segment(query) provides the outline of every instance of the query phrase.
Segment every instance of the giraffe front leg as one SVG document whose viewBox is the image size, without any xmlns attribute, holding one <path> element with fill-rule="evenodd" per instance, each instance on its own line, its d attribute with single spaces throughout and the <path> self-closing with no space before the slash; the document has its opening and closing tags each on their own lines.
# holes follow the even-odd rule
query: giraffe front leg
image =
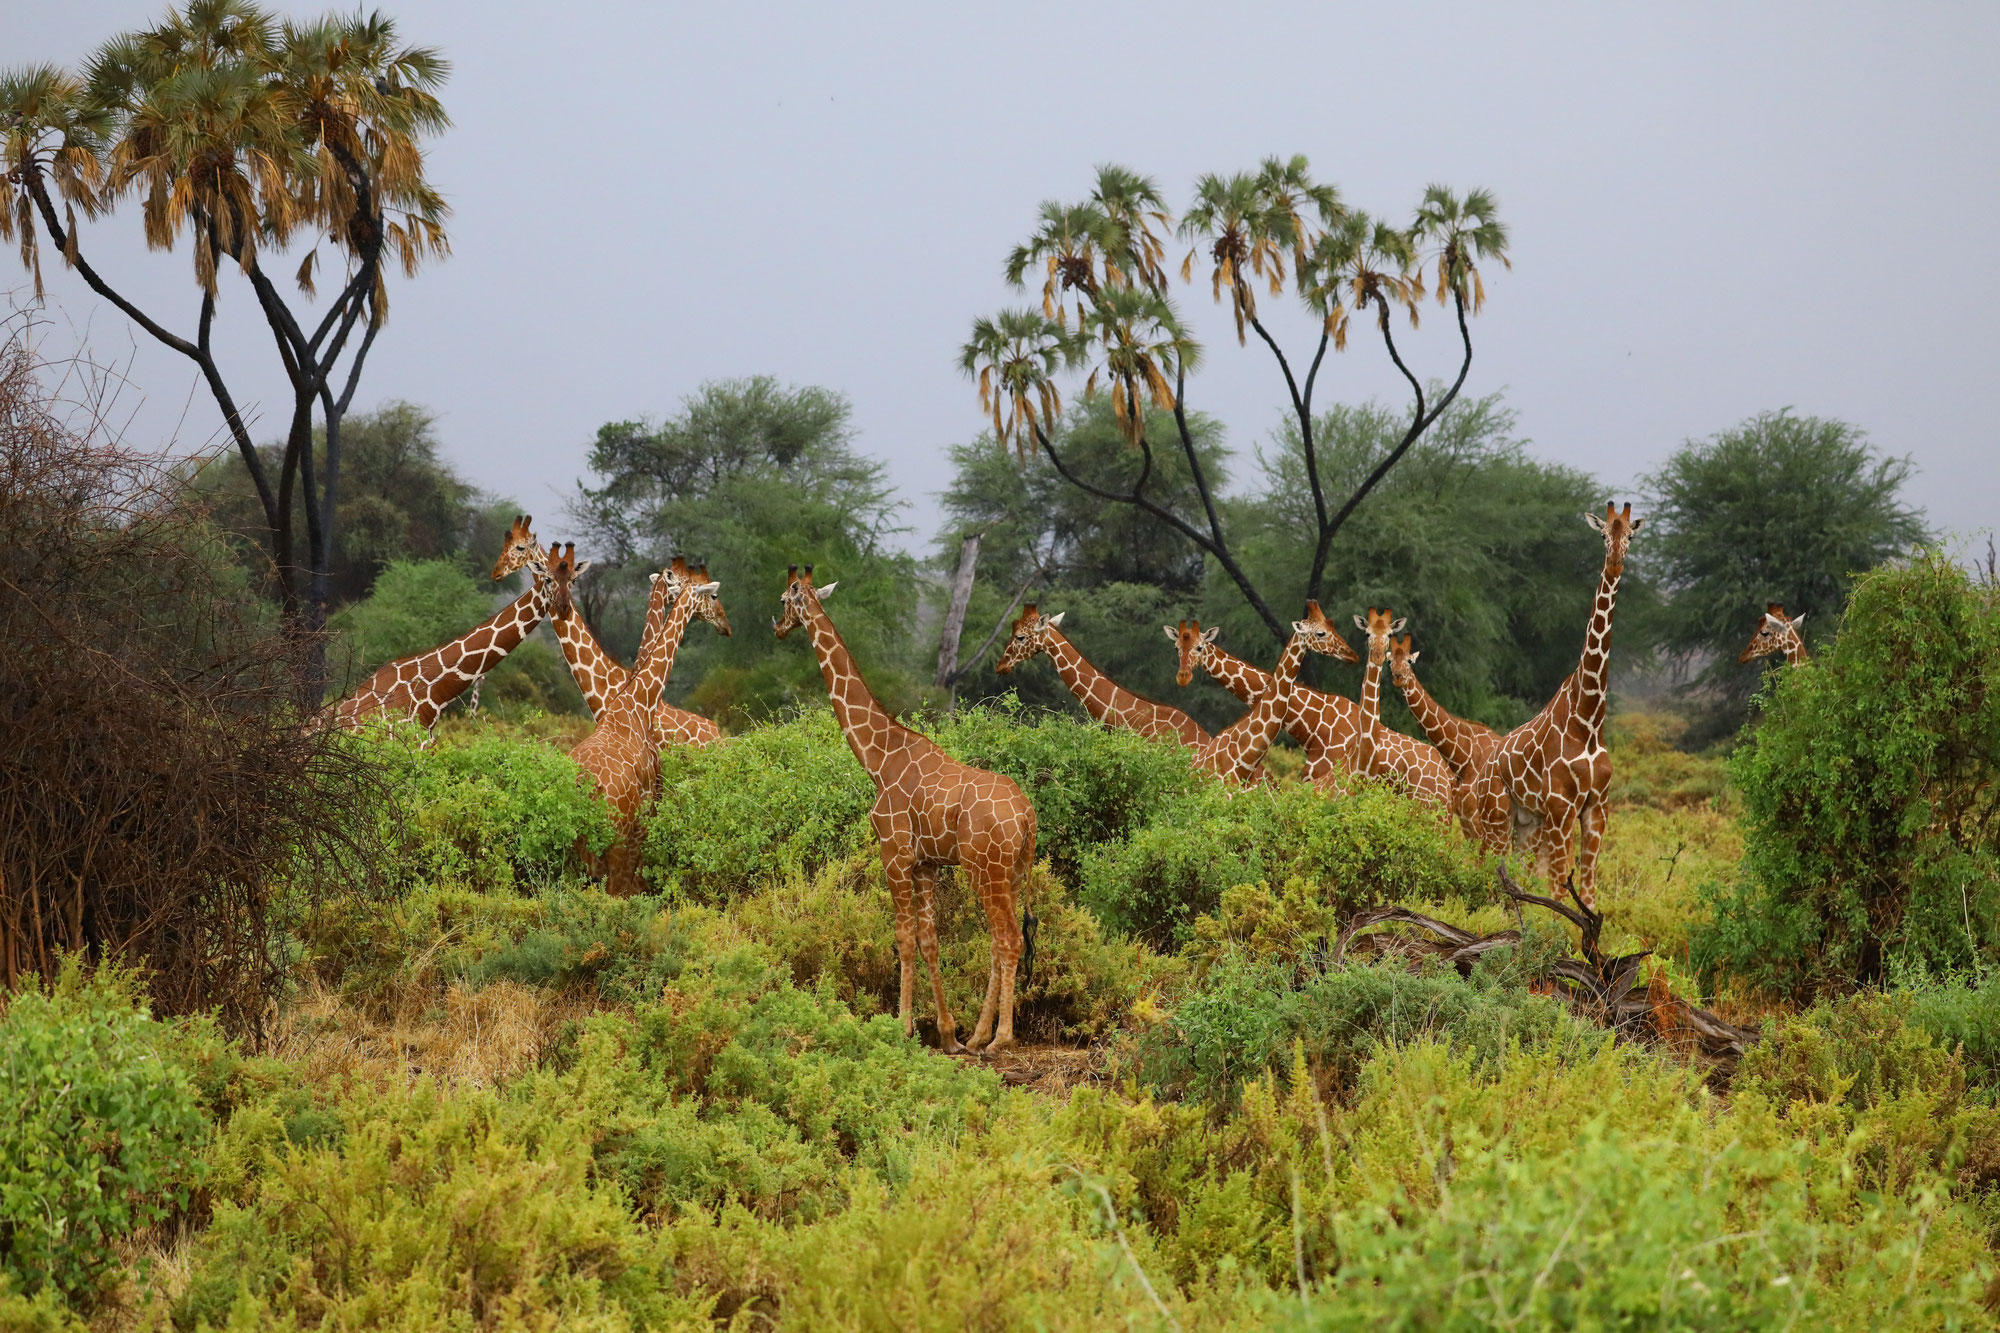
<svg viewBox="0 0 2000 1333">
<path fill-rule="evenodd" d="M 900 968 L 899 1015 L 907 1036 L 914 1034 L 914 997 L 916 938 L 916 923 L 909 851 L 886 820 L 878 816 L 874 819 L 885 876 L 892 897 Z"/>
<path fill-rule="evenodd" d="M 936 866 L 926 864 L 912 866 L 911 875 L 915 892 L 915 933 L 917 946 L 931 975 L 941 1050 L 948 1054 L 959 1054 L 965 1049 L 957 1039 L 955 1021 L 948 1007 L 942 980 L 935 910 Z"/>
<path fill-rule="evenodd" d="M 1595 867 L 1606 822 L 1604 806 L 1599 799 L 1588 799 L 1579 815 L 1580 835 L 1576 866 L 1576 879 L 1579 898 L 1587 911 L 1595 912 Z"/>
<path fill-rule="evenodd" d="M 990 861 L 980 868 L 979 896 L 988 918 L 992 955 L 987 995 L 972 1044 L 990 1054 L 1015 1045 L 1013 1026 L 1016 974 L 1025 944 L 1018 909 L 1021 885 L 1026 877 L 1027 865 L 1007 863 L 1017 859 L 1010 857 L 996 865 Z"/>
</svg>

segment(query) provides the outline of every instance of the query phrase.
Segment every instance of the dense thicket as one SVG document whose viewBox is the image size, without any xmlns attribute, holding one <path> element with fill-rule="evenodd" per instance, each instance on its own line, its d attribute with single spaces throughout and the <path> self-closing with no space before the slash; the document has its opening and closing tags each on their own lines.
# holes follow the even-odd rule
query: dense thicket
<svg viewBox="0 0 2000 1333">
<path fill-rule="evenodd" d="M 0 682 L 0 981 L 11 989 L 27 971 L 52 976 L 59 950 L 130 956 L 151 966 L 155 996 L 170 1011 L 216 1005 L 238 1023 L 255 1017 L 281 965 L 277 882 L 286 879 L 310 897 L 316 869 L 350 844 L 371 771 L 339 739 L 302 730 L 289 702 L 300 646 L 269 621 L 173 479 L 151 463 L 72 429 L 17 342 L 0 351 Z"/>
<path fill-rule="evenodd" d="M 2000 954 L 2000 595 L 1937 552 L 1870 572 L 1858 581 L 1835 639 L 1812 661 L 1774 672 L 1760 724 L 1731 763 L 1745 802 L 1746 853 L 1738 883 L 1712 891 L 1716 921 L 1696 936 L 1696 957 L 1713 971 L 1731 973 L 1784 994 L 1803 997 L 1880 980 L 1892 970 L 1947 971 L 1992 964 Z"/>
</svg>

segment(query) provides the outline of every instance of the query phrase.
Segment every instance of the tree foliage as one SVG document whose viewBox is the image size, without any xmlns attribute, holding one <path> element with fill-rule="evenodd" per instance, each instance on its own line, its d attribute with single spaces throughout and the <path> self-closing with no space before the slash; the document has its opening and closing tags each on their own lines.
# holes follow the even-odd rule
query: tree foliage
<svg viewBox="0 0 2000 1333">
<path fill-rule="evenodd" d="M 1664 648 L 1690 662 L 1704 663 L 1698 682 L 1723 700 L 1715 727 L 1737 725 L 1764 668 L 1739 666 L 1736 658 L 1768 602 L 1783 603 L 1790 615 L 1806 614 L 1804 633 L 1810 644 L 1832 634 L 1855 577 L 1927 538 L 1923 516 L 1900 495 L 1913 470 L 1909 460 L 1881 456 L 1859 428 L 1842 421 L 1778 411 L 1759 414 L 1706 440 L 1688 442 L 1645 482 L 1652 495 L 1648 537 L 1639 562 L 1654 574 L 1666 598 L 1658 632 Z"/>
<path fill-rule="evenodd" d="M 919 591 L 914 561 L 891 547 L 899 507 L 882 464 L 855 450 L 847 400 L 825 388 L 783 386 L 769 376 L 704 384 L 668 419 L 613 422 L 601 427 L 589 459 L 599 485 L 581 487 L 573 511 L 603 558 L 579 600 L 611 650 L 628 656 L 638 643 L 646 575 L 680 553 L 703 562 L 724 585 L 724 603 L 749 608 L 742 631 L 726 639 L 695 629 L 687 637 L 668 694 L 721 721 L 760 716 L 793 698 L 814 698 L 824 691 L 811 655 L 779 651 L 771 635 L 755 631 L 781 590 L 782 570 L 791 563 L 813 563 L 842 586 L 836 617 L 869 682 L 894 706 L 915 699 L 913 624 Z"/>
<path fill-rule="evenodd" d="M 1715 921 L 1696 936 L 1696 955 L 1707 968 L 1796 998 L 1878 980 L 1893 967 L 1942 971 L 1991 964 L 2000 950 L 2000 599 L 1939 553 L 1931 552 L 1862 575 L 1834 640 L 1814 659 L 1773 675 L 1758 728 L 1732 760 L 1733 777 L 1745 795 L 1746 853 L 1738 884 L 1713 890 Z"/>
</svg>

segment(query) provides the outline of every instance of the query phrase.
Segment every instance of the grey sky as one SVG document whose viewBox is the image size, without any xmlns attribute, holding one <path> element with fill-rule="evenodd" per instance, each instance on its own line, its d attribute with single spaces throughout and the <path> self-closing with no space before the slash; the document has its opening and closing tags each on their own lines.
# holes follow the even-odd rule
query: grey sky
<svg viewBox="0 0 2000 1333">
<path fill-rule="evenodd" d="M 2000 282 L 1986 230 L 2000 208 L 2000 5 L 1367 6 L 1221 7 L 1178 3 L 978 6 L 542 4 L 387 0 L 405 39 L 440 46 L 455 66 L 444 97 L 457 126 L 432 146 L 432 175 L 453 203 L 453 259 L 393 288 L 392 320 L 370 363 L 360 402 L 403 396 L 436 409 L 449 454 L 476 481 L 553 517 L 602 421 L 668 410 L 705 378 L 763 373 L 848 393 L 864 449 L 889 461 L 925 543 L 948 472 L 943 447 L 980 429 L 976 398 L 953 364 L 972 317 L 1018 301 L 998 272 L 1043 197 L 1082 197 L 1094 163 L 1114 160 L 1154 175 L 1180 201 L 1199 172 L 1247 169 L 1265 154 L 1301 152 L 1357 206 L 1403 218 L 1428 181 L 1493 188 L 1514 234 L 1514 271 L 1491 277 L 1469 392 L 1505 388 L 1539 454 L 1588 468 L 1619 490 L 1680 442 L 1778 405 L 1853 420 L 1920 467 L 1912 492 L 1937 524 L 1967 534 L 1993 525 L 1996 466 L 1989 389 Z M 1188 395 L 1246 451 L 1277 424 L 1284 394 L 1268 355 L 1240 348 L 1204 286 L 1180 290 L 1209 358 Z M 99 357 L 133 356 L 136 443 L 174 431 L 194 385 L 190 367 L 128 328 L 48 255 L 55 317 L 87 329 Z M 154 16 L 155 0 L 15 5 L 1 61 L 76 61 L 112 31 Z M 148 308 L 187 328 L 195 306 L 186 255 L 138 254 L 133 218 L 87 231 L 92 256 Z M 280 433 L 285 403 L 271 348 L 240 285 L 228 294 L 230 378 L 264 405 L 260 436 Z M 1360 341 L 1334 364 L 1323 396 L 1355 399 L 1396 389 L 1380 346 Z M 1442 316 L 1414 340 L 1412 361 L 1432 374 L 1452 365 Z M 213 406 L 197 392 L 179 439 L 195 444 L 217 429 Z M 1288 310 L 1280 323 L 1303 345 L 1309 322 Z"/>
</svg>

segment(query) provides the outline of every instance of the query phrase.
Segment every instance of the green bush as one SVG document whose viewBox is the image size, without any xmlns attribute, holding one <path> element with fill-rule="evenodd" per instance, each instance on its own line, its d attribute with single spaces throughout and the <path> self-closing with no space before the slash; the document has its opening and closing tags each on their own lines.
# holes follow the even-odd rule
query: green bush
<svg viewBox="0 0 2000 1333">
<path fill-rule="evenodd" d="M 1215 912 L 1227 888 L 1257 881 L 1281 883 L 1295 877 L 1308 882 L 1339 918 L 1384 903 L 1448 899 L 1482 902 L 1492 893 L 1476 849 L 1434 812 L 1381 784 L 1355 781 L 1329 797 L 1304 784 L 1236 793 L 1211 785 L 1186 798 L 1165 804 L 1126 841 L 1101 847 L 1085 855 L 1078 897 L 1112 926 L 1160 947 L 1184 943 L 1191 937 L 1196 917 Z"/>
<path fill-rule="evenodd" d="M 724 901 L 768 878 L 788 872 L 813 873 L 874 842 L 866 816 L 876 797 L 873 782 L 848 748 L 830 709 L 811 709 L 781 723 L 755 728 L 722 745 L 699 749 L 673 747 L 663 754 L 659 797 L 649 817 L 644 853 L 646 876 L 657 888 L 702 901 Z"/>
<path fill-rule="evenodd" d="M 1693 958 L 1709 976 L 1728 974 L 1795 999 L 1882 979 L 1892 967 L 1947 973 L 2000 955 L 2000 599 L 1934 551 L 1860 578 L 1835 642 L 1808 664 L 1773 673 L 1761 723 L 1732 759 L 1732 776 L 1744 794 L 1746 853 L 1737 884 L 1707 889 L 1714 921 L 1693 934 Z"/>
<path fill-rule="evenodd" d="M 1382 1049 L 1428 1036 L 1448 1041 L 1482 1063 L 1500 1060 L 1514 1042 L 1535 1050 L 1551 1046 L 1575 1056 L 1602 1044 L 1603 1034 L 1582 1024 L 1554 997 L 1531 993 L 1507 976 L 1509 950 L 1496 950 L 1465 980 L 1450 968 L 1412 972 L 1397 959 L 1318 970 L 1310 966 L 1295 970 L 1237 953 L 1224 957 L 1177 1005 L 1168 1023 L 1148 1033 L 1139 1045 L 1137 1067 L 1142 1080 L 1162 1093 L 1229 1103 L 1244 1082 L 1268 1076 L 1287 1077 L 1296 1058 L 1303 1058 L 1322 1086 L 1350 1087 L 1369 1058 Z"/>
<path fill-rule="evenodd" d="M 1185 749 L 1068 716 L 1047 713 L 1028 721 L 1009 698 L 993 706 L 963 710 L 929 728 L 929 734 L 949 753 L 960 760 L 1014 779 L 1031 799 L 1037 814 L 1037 855 L 1049 860 L 1059 875 L 1073 879 L 1092 847 L 1124 840 L 1174 802 L 1192 794 L 1203 784 Z"/>
<path fill-rule="evenodd" d="M 196 1082 L 173 1056 L 172 1030 L 148 1016 L 135 980 L 106 970 L 87 976 L 74 961 L 66 964 L 51 994 L 29 986 L 12 997 L 0 1017 L 0 1240 L 0 1267 L 29 1298 L 51 1287 L 71 1301 L 88 1301 L 114 1257 L 116 1241 L 184 1206 L 199 1176 L 199 1153 L 209 1131 Z"/>
<path fill-rule="evenodd" d="M 548 745 L 484 727 L 451 730 L 427 750 L 418 749 L 407 737 L 388 736 L 372 741 L 393 785 L 381 838 L 390 852 L 388 879 L 399 888 L 446 880 L 487 890 L 555 881 L 570 869 L 572 850 L 580 838 L 598 851 L 609 845 L 613 832 L 609 817 L 572 759 Z"/>
<path fill-rule="evenodd" d="M 2000 979 L 1989 973 L 1978 985 L 1948 983 L 1919 985 L 1910 991 L 1911 1005 L 1908 1021 L 1948 1047 L 1958 1046 L 1966 1064 L 1968 1076 L 2000 1096 Z"/>
</svg>

